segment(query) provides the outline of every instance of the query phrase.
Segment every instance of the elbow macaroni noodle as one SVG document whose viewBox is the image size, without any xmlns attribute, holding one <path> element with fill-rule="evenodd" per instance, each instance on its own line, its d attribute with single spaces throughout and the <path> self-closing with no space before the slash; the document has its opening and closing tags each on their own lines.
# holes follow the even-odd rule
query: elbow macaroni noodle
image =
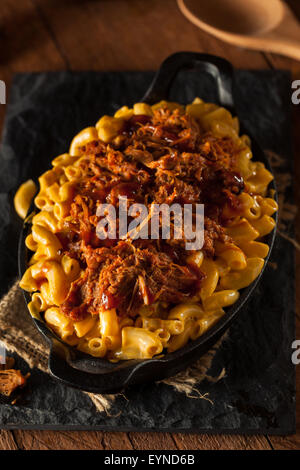
<svg viewBox="0 0 300 470">
<path fill-rule="evenodd" d="M 98 315 L 92 315 L 80 321 L 74 321 L 62 313 L 59 308 L 73 281 L 81 275 L 80 263 L 65 254 L 58 234 L 62 222 L 68 215 L 74 195 L 74 188 L 80 177 L 80 161 L 86 157 L 81 155 L 78 148 L 98 138 L 107 143 L 118 138 L 118 133 L 124 122 L 136 114 L 151 115 L 153 110 L 163 105 L 173 108 L 181 106 L 174 103 L 158 103 L 152 107 L 144 103 L 136 103 L 132 110 L 125 106 L 118 110 L 114 117 L 103 116 L 94 127 L 89 127 L 81 131 L 72 141 L 69 152 L 55 158 L 52 163 L 53 167 L 39 178 L 40 189 L 35 199 L 35 204 L 40 210 L 32 219 L 32 229 L 26 240 L 26 246 L 34 253 L 19 286 L 33 294 L 28 308 L 33 316 L 41 317 L 63 341 L 95 357 L 108 357 L 112 360 L 129 359 L 145 359 L 162 354 L 164 350 L 171 352 L 183 347 L 189 340 L 193 340 L 202 335 L 225 314 L 224 308 L 234 304 L 239 297 L 239 290 L 251 284 L 261 272 L 269 248 L 261 239 L 274 229 L 275 222 L 271 215 L 277 210 L 277 204 L 268 194 L 268 185 L 273 177 L 261 162 L 253 162 L 248 136 L 239 136 L 239 122 L 227 110 L 196 98 L 192 104 L 186 106 L 186 112 L 195 118 L 205 131 L 210 131 L 217 137 L 229 136 L 239 145 L 240 151 L 237 157 L 237 166 L 245 182 L 246 191 L 238 196 L 243 207 L 243 214 L 233 219 L 225 231 L 234 241 L 228 245 L 216 242 L 214 258 L 206 258 L 201 250 L 189 255 L 188 261 L 200 268 L 206 275 L 199 292 L 189 301 L 175 306 L 169 311 L 157 304 L 141 307 L 137 318 L 119 318 L 115 309 L 101 310 Z M 15 197 L 15 206 L 19 216 L 25 217 L 36 187 L 30 179 L 20 187 Z"/>
</svg>

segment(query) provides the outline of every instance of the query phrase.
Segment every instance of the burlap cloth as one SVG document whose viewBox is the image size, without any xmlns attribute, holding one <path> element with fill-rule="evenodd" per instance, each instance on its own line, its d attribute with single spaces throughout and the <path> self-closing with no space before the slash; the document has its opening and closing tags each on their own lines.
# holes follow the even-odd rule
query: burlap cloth
<svg viewBox="0 0 300 470">
<path fill-rule="evenodd" d="M 36 367 L 48 374 L 48 345 L 35 327 L 28 312 L 21 289 L 19 289 L 17 280 L 0 302 L 0 339 L 8 351 L 15 352 L 26 361 L 31 368 Z M 215 382 L 225 377 L 225 368 L 222 369 L 217 377 L 212 377 L 208 373 L 216 352 L 226 335 L 224 335 L 215 345 L 215 346 L 191 366 L 173 377 L 162 381 L 166 385 L 173 387 L 177 391 L 183 393 L 190 398 L 198 398 L 210 400 L 208 394 L 202 394 L 198 387 L 204 379 Z M 283 158 L 271 151 L 266 151 L 276 174 L 276 180 L 279 197 L 279 218 L 278 231 L 279 235 L 291 242 L 296 249 L 300 249 L 300 245 L 286 233 L 290 222 L 295 218 L 297 207 L 285 201 L 285 191 L 291 184 L 291 174 L 279 170 L 285 165 Z M 109 410 L 117 395 L 102 395 L 87 393 L 100 413 L 106 411 L 109 416 Z M 275 270 L 278 266 L 273 266 Z"/>
<path fill-rule="evenodd" d="M 24 300 L 23 294 L 16 281 L 9 291 L 2 299 L 0 303 L 0 339 L 8 351 L 15 352 L 26 361 L 31 368 L 36 367 L 44 372 L 48 373 L 48 360 L 49 348 L 47 343 L 34 325 L 31 319 Z M 220 380 L 225 374 L 225 368 L 221 371 L 218 377 L 212 377 L 206 374 L 211 365 L 213 357 L 223 338 L 216 345 L 199 360 L 189 368 L 179 373 L 174 377 L 164 380 L 163 383 L 173 387 L 179 392 L 185 393 L 189 398 L 201 398 L 209 400 L 208 394 L 202 395 L 196 387 L 205 378 L 211 381 Z M 109 414 L 110 407 L 117 395 L 102 395 L 87 393 L 95 405 L 98 411 L 105 411 Z"/>
</svg>

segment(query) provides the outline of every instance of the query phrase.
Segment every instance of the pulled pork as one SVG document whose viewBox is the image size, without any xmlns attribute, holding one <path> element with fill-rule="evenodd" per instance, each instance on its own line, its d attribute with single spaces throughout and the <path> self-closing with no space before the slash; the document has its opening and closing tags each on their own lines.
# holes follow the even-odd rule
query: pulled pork
<svg viewBox="0 0 300 470">
<path fill-rule="evenodd" d="M 226 242 L 230 240 L 223 231 L 227 221 L 223 216 L 223 207 L 230 207 L 233 214 L 238 213 L 239 207 L 236 196 L 244 189 L 243 179 L 236 169 L 236 155 L 240 151 L 230 137 L 217 138 L 210 134 L 201 132 L 196 121 L 192 117 L 177 110 L 162 108 L 155 111 L 153 116 L 134 116 L 125 124 L 118 137 L 111 144 L 105 144 L 99 140 L 82 147 L 81 152 L 85 156 L 80 165 L 82 176 L 76 187 L 76 195 L 71 206 L 70 216 L 66 218 L 59 235 L 66 253 L 79 261 L 83 270 L 83 275 L 72 283 L 67 297 L 61 307 L 62 312 L 74 320 L 84 319 L 88 314 L 98 314 L 100 308 L 117 308 L 118 315 L 134 315 L 141 306 L 159 302 L 163 304 L 175 304 L 193 296 L 200 288 L 204 274 L 186 261 L 190 252 L 184 250 L 184 240 L 171 239 L 167 240 L 121 240 L 118 235 L 118 222 L 115 239 L 100 240 L 95 233 L 100 218 L 96 215 L 97 207 L 104 203 L 111 203 L 117 208 L 119 204 L 119 196 L 126 196 L 128 203 L 143 203 L 149 209 L 152 203 L 161 204 L 190 204 L 203 203 L 205 207 L 204 251 L 206 256 L 213 257 L 215 240 Z"/>
</svg>

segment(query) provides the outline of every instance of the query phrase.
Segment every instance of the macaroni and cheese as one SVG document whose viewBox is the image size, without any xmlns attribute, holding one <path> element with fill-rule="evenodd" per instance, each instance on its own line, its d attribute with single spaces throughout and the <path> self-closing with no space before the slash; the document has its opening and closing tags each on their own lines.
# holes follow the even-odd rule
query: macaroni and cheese
<svg viewBox="0 0 300 470">
<path fill-rule="evenodd" d="M 103 116 L 96 124 L 81 131 L 72 141 L 69 152 L 55 158 L 50 169 L 39 178 L 39 190 L 34 202 L 39 211 L 32 218 L 32 229 L 26 240 L 26 246 L 34 253 L 20 283 L 21 287 L 32 294 L 29 310 L 33 316 L 42 318 L 63 341 L 94 357 L 105 357 L 113 361 L 137 358 L 144 359 L 174 351 L 202 335 L 225 314 L 225 310 L 239 299 L 239 291 L 253 282 L 262 270 L 269 248 L 262 238 L 274 229 L 275 222 L 272 216 L 278 205 L 268 192 L 268 185 L 274 177 L 261 162 L 252 161 L 251 143 L 246 135 L 239 135 L 239 121 L 225 109 L 197 98 L 185 107 L 176 103 L 161 102 L 151 106 L 145 103 L 137 103 L 131 108 L 124 106 L 112 116 Z M 97 225 L 101 217 L 96 214 L 102 204 L 112 204 L 115 209 L 125 196 L 128 203 L 141 203 L 150 209 L 153 204 L 204 204 L 204 243 L 201 250 L 187 251 L 183 240 L 171 235 L 170 239 L 146 239 L 118 238 L 119 222 L 117 218 L 114 238 L 100 239 L 97 235 Z M 16 209 L 23 217 L 34 187 L 30 181 L 15 196 Z M 145 223 L 151 224 L 151 212 Z"/>
</svg>

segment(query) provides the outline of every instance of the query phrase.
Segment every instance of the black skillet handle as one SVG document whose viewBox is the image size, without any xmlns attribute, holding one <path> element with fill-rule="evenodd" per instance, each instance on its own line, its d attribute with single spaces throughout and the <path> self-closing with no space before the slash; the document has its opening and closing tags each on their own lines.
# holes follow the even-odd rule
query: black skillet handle
<svg viewBox="0 0 300 470">
<path fill-rule="evenodd" d="M 162 64 L 160 68 L 157 72 L 149 88 L 141 101 L 153 104 L 159 101 L 168 99 L 170 87 L 178 72 L 183 69 L 188 68 L 192 69 L 196 68 L 203 72 L 209 73 L 215 80 L 218 93 L 219 104 L 227 109 L 234 114 L 236 114 L 234 107 L 233 90 L 233 68 L 227 60 L 213 55 L 190 52 L 178 52 L 168 57 Z"/>
<path fill-rule="evenodd" d="M 93 393 L 115 393 L 119 392 L 125 387 L 132 377 L 135 370 L 142 362 L 137 360 L 125 361 L 121 361 L 117 365 L 110 362 L 105 359 L 95 358 L 81 354 L 75 349 L 71 348 L 57 339 L 52 337 L 50 347 L 49 361 L 48 363 L 50 375 L 65 385 Z"/>
<path fill-rule="evenodd" d="M 56 347 L 52 347 L 50 352 L 49 359 L 49 369 L 50 375 L 63 384 L 71 387 L 94 393 L 98 393 L 101 391 L 102 393 L 106 393 L 110 390 L 106 390 L 104 384 L 103 390 L 99 390 L 99 386 L 103 380 L 99 379 L 98 375 L 82 371 L 74 368 L 69 365 L 67 358 L 60 354 L 57 354 Z M 104 383 L 105 385 L 105 378 Z"/>
<path fill-rule="evenodd" d="M 119 391 L 115 378 L 111 375 L 93 373 L 93 367 L 92 358 L 86 361 L 86 370 L 81 370 L 73 367 L 71 354 L 73 353 L 66 347 L 58 341 L 52 340 L 49 358 L 49 369 L 50 375 L 63 384 L 71 387 L 94 393 L 110 393 L 112 389 L 114 392 Z"/>
</svg>

